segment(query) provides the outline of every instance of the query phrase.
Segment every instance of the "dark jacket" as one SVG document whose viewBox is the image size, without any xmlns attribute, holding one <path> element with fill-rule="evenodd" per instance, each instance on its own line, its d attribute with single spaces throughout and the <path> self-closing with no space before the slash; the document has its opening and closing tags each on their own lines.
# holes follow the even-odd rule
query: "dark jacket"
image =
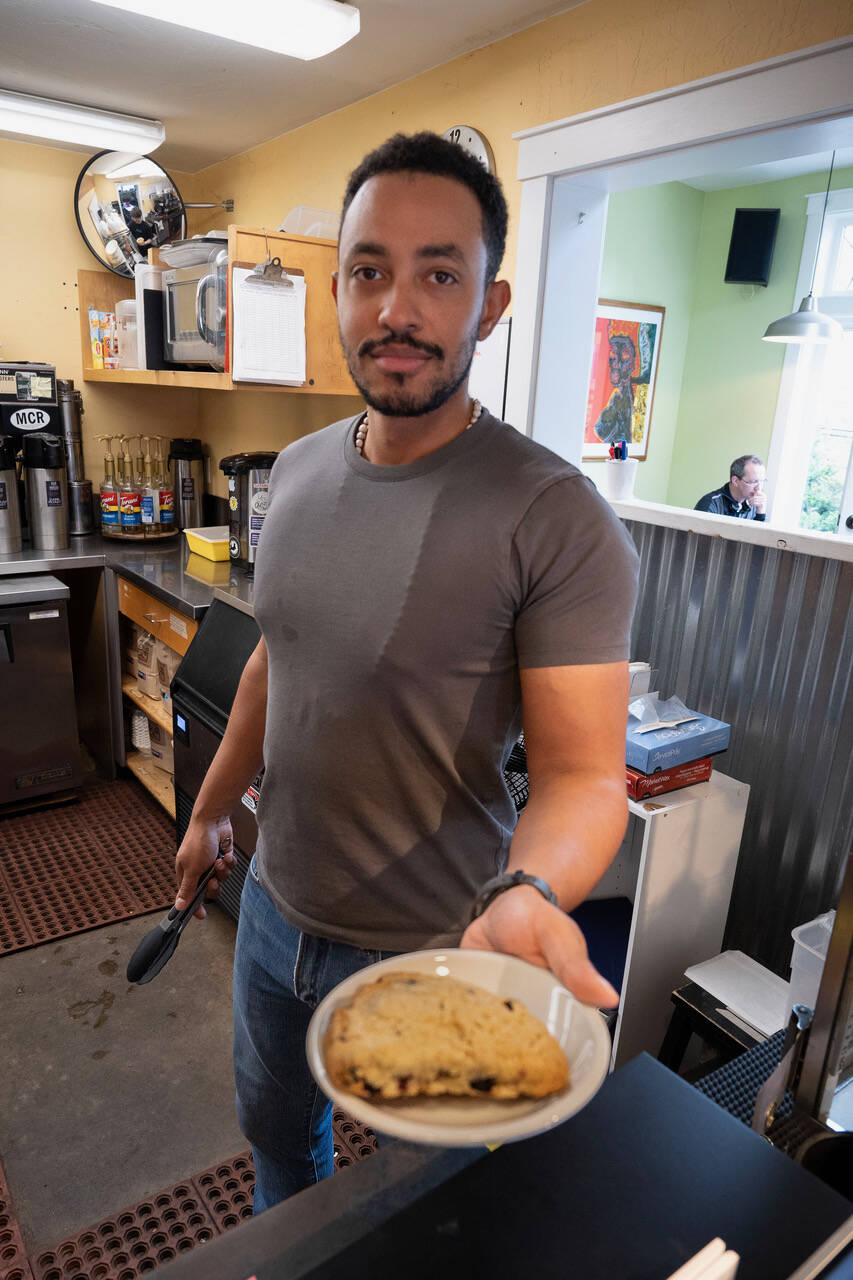
<svg viewBox="0 0 853 1280">
<path fill-rule="evenodd" d="M 747 502 L 738 502 L 733 498 L 728 483 L 722 487 L 703 496 L 696 505 L 694 509 L 714 514 L 720 514 L 737 518 L 761 521 L 765 521 L 765 513 L 758 513 Z"/>
</svg>

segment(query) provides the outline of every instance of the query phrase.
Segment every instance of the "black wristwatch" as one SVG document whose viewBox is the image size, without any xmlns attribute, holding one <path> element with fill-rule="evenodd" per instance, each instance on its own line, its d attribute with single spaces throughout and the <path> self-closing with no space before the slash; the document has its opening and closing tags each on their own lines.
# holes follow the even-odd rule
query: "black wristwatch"
<svg viewBox="0 0 853 1280">
<path fill-rule="evenodd" d="M 541 878 L 519 870 L 512 873 L 503 873 L 488 880 L 483 886 L 474 903 L 470 918 L 471 922 L 481 915 L 496 896 L 518 885 L 529 885 L 537 889 L 547 901 L 554 905 L 558 905 L 558 898 L 548 883 Z"/>
</svg>

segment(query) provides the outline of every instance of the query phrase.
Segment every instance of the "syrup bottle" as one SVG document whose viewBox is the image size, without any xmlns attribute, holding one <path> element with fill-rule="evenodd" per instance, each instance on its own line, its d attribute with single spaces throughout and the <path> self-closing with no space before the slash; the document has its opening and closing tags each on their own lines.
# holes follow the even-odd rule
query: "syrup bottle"
<svg viewBox="0 0 853 1280">
<path fill-rule="evenodd" d="M 120 536 L 119 504 L 119 491 L 116 477 L 115 460 L 111 452 L 112 436 L 100 436 L 98 441 L 107 444 L 103 462 L 104 468 L 104 475 L 100 488 L 100 511 L 101 529 L 103 536 Z"/>
<path fill-rule="evenodd" d="M 127 437 L 121 436 L 120 441 L 123 451 L 119 459 L 119 510 L 121 535 L 125 537 L 144 537 L 141 514 L 141 493 L 133 472 L 133 460 L 130 453 Z"/>
<path fill-rule="evenodd" d="M 162 436 L 158 435 L 154 437 L 155 445 L 154 470 L 152 480 L 158 491 L 159 515 L 160 532 L 169 533 L 175 531 L 175 511 L 174 488 L 170 469 L 163 459 L 161 452 L 161 444 Z"/>
</svg>

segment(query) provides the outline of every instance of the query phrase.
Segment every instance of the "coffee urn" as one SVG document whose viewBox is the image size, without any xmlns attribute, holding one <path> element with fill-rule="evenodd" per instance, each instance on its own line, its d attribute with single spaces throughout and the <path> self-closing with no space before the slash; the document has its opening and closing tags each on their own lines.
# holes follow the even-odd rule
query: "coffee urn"
<svg viewBox="0 0 853 1280">
<path fill-rule="evenodd" d="M 202 497 L 204 490 L 204 464 L 201 440 L 194 438 L 176 438 L 172 440 L 168 457 L 173 476 L 176 524 L 180 529 L 201 527 L 203 523 Z"/>
<path fill-rule="evenodd" d="M 68 548 L 70 540 L 66 461 L 63 440 L 58 436 L 43 432 L 33 432 L 23 438 L 23 473 L 25 478 L 27 518 L 33 549 L 59 550 Z"/>
<path fill-rule="evenodd" d="M 84 467 L 81 428 L 81 419 L 84 412 L 81 393 L 74 388 L 73 380 L 57 380 L 57 395 L 66 455 L 70 535 L 81 536 L 94 532 L 95 528 L 91 480 L 84 478 Z"/>
<path fill-rule="evenodd" d="M 16 458 L 19 442 L 17 438 L 9 436 L 0 436 L 0 554 L 19 553 L 22 548 L 21 522 L 16 467 Z"/>
<path fill-rule="evenodd" d="M 229 498 L 229 553 L 232 564 L 242 564 L 249 576 L 253 575 L 258 542 L 267 510 L 270 473 L 277 456 L 277 452 L 253 452 L 230 455 L 220 461 L 219 467 L 228 478 Z"/>
</svg>

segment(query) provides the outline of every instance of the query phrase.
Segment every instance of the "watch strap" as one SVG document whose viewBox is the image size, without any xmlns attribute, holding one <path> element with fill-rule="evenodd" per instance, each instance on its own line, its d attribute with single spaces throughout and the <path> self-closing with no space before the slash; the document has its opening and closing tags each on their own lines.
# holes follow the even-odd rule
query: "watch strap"
<svg viewBox="0 0 853 1280">
<path fill-rule="evenodd" d="M 549 884 L 543 878 L 518 870 L 511 873 L 503 873 L 492 878 L 483 885 L 474 903 L 470 917 L 471 921 L 480 917 L 496 896 L 518 885 L 529 885 L 538 890 L 549 903 L 558 906 L 558 898 Z"/>
</svg>

